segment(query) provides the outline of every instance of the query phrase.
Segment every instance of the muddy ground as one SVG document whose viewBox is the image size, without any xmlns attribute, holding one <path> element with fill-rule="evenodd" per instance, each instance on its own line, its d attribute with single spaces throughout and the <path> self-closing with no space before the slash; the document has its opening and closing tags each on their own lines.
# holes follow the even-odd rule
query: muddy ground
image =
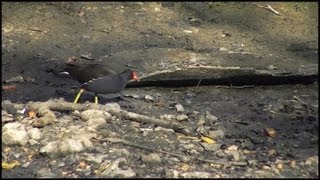
<svg viewBox="0 0 320 180">
<path fill-rule="evenodd" d="M 193 139 L 176 132 L 156 130 L 157 126 L 151 124 L 134 122 L 124 118 L 116 118 L 96 131 L 98 137 L 118 137 L 134 143 L 177 154 L 213 160 L 221 163 L 212 163 L 183 158 L 157 151 L 151 150 L 158 158 L 145 158 L 151 151 L 122 144 L 109 143 L 90 140 L 95 148 L 90 147 L 80 152 L 64 154 L 62 158 L 57 155 L 39 153 L 40 149 L 65 131 L 74 126 L 87 127 L 82 121 L 63 121 L 39 128 L 42 135 L 39 141 L 22 145 L 18 145 L 2 143 L 2 161 L 9 163 L 17 160 L 20 164 L 2 172 L 2 177 L 180 177 L 319 177 L 318 164 L 318 135 L 319 131 L 318 114 L 318 3 L 313 2 L 303 3 L 268 3 L 272 8 L 281 14 L 266 9 L 268 2 L 253 3 L 211 2 L 202 3 L 190 2 L 173 3 L 169 2 L 129 2 L 102 2 L 96 3 L 86 2 L 22 3 L 2 2 L 2 101 L 9 100 L 14 103 L 42 102 L 55 98 L 62 98 L 71 103 L 79 85 L 75 80 L 56 75 L 62 70 L 68 58 L 74 56 L 80 59 L 80 63 L 95 63 L 128 64 L 136 68 L 142 78 L 140 84 L 133 84 L 124 91 L 126 101 L 101 97 L 100 103 L 117 102 L 124 110 L 155 117 L 185 115 L 189 118 L 181 122 L 195 130 L 192 134 Z M 208 132 L 223 132 L 223 135 L 213 135 L 216 146 L 209 148 L 199 139 L 201 135 L 208 135 Z M 2 127 L 13 121 L 29 126 L 32 119 L 25 120 L 20 121 L 15 118 L 7 122 L 2 122 Z M 85 93 L 79 103 L 93 100 L 92 93 Z M 106 171 L 109 163 L 121 161 L 114 171 Z M 59 118 L 73 117 L 73 112 L 60 112 Z M 170 70 L 167 74 L 149 77 L 152 72 Z M 177 103 L 185 109 L 179 113 L 176 108 Z M 101 161 L 93 162 L 90 155 L 98 159 L 103 157 Z M 8 114 L 16 114 L 3 108 Z M 187 69 L 193 65 L 197 68 Z M 198 67 L 206 66 L 204 70 Z"/>
</svg>

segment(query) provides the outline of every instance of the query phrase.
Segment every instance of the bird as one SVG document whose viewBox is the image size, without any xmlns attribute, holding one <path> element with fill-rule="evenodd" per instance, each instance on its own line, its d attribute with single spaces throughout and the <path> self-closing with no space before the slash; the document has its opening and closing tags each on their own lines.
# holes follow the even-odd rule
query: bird
<svg viewBox="0 0 320 180">
<path fill-rule="evenodd" d="M 125 69 L 119 72 L 112 67 L 108 65 L 104 64 L 89 64 L 83 65 L 73 64 L 69 63 L 65 69 L 68 74 L 82 84 L 81 87 L 74 100 L 74 103 L 77 103 L 81 95 L 85 90 L 90 91 L 95 93 L 95 98 L 94 102 L 98 104 L 98 94 L 103 94 L 120 93 L 126 86 L 129 80 L 140 81 L 136 72 L 130 69 Z"/>
</svg>

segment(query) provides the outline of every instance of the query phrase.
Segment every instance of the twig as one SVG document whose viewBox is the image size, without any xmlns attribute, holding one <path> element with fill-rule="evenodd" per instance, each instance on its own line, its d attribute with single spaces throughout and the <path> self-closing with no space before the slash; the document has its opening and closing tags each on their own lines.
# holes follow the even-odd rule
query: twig
<svg viewBox="0 0 320 180">
<path fill-rule="evenodd" d="M 120 109 L 113 108 L 107 105 L 95 104 L 94 103 L 76 104 L 67 102 L 62 99 L 55 99 L 53 100 L 49 100 L 45 102 L 32 102 L 28 103 L 29 110 L 30 109 L 32 109 L 37 111 L 44 108 L 49 109 L 52 111 L 54 110 L 59 111 L 72 111 L 77 110 L 81 111 L 91 109 L 96 109 L 105 111 L 115 116 L 122 117 L 126 118 L 126 119 L 142 123 L 151 123 L 156 125 L 157 126 L 161 126 L 166 128 L 170 128 L 177 132 L 187 135 L 191 135 L 193 133 L 193 129 L 187 126 L 185 126 L 181 124 L 174 121 L 167 121 L 160 119 L 127 111 Z"/>
<path fill-rule="evenodd" d="M 280 15 L 282 14 L 272 8 L 268 3 L 267 6 L 267 7 L 259 5 L 260 4 L 251 3 L 254 5 L 258 7 L 266 9 L 270 11 L 271 12 L 275 13 L 276 15 Z"/>
<path fill-rule="evenodd" d="M 40 32 L 46 32 L 42 30 L 37 28 L 28 28 L 28 30 Z"/>
<path fill-rule="evenodd" d="M 96 139 L 102 142 L 106 142 L 105 141 L 113 143 L 122 143 L 122 144 L 130 146 L 148 151 L 154 152 L 158 152 L 171 155 L 176 157 L 192 159 L 195 160 L 208 163 L 217 164 L 227 166 L 229 165 L 229 163 L 224 161 L 214 160 L 205 159 L 197 157 L 192 156 L 188 156 L 174 153 L 157 149 L 147 146 L 142 145 L 140 144 L 136 144 L 122 139 L 116 138 L 107 138 L 103 139 Z"/>
<path fill-rule="evenodd" d="M 219 88 L 234 89 L 239 89 L 248 88 L 252 88 L 256 86 L 254 85 L 245 85 L 241 86 L 216 86 L 214 87 Z"/>
<path fill-rule="evenodd" d="M 294 99 L 298 101 L 304 105 L 306 105 L 306 103 L 302 100 L 296 96 L 294 94 L 293 99 Z"/>
<path fill-rule="evenodd" d="M 196 87 L 196 94 L 198 91 L 198 87 L 200 84 L 202 80 L 203 79 L 200 79 Z"/>
<path fill-rule="evenodd" d="M 265 8 L 278 15 L 280 15 L 282 14 L 272 8 L 269 4 L 268 5 L 267 3 L 268 7 L 265 7 Z"/>
</svg>

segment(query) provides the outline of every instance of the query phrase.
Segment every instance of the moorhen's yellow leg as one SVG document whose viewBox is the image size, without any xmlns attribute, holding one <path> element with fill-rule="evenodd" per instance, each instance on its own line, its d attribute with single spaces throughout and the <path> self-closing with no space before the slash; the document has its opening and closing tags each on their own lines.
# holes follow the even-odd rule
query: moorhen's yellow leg
<svg viewBox="0 0 320 180">
<path fill-rule="evenodd" d="M 77 95 L 76 96 L 75 101 L 74 99 L 74 103 L 77 103 L 81 95 L 84 91 L 85 90 L 81 88 Z"/>
<path fill-rule="evenodd" d="M 98 104 L 98 95 L 99 94 L 95 93 L 95 103 Z"/>
</svg>

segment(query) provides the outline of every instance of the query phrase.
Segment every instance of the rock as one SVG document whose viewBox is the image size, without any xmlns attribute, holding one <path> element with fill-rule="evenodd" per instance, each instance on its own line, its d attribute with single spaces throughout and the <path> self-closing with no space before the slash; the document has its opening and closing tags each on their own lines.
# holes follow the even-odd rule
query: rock
<svg viewBox="0 0 320 180">
<path fill-rule="evenodd" d="M 177 112 L 183 112 L 184 111 L 184 107 L 180 104 L 176 104 L 175 107 Z"/>
<path fill-rule="evenodd" d="M 73 136 L 72 139 L 75 139 L 81 143 L 84 147 L 85 148 L 93 148 L 93 144 L 90 139 L 93 137 L 96 137 L 96 134 L 95 133 L 91 133 L 83 132 L 85 133 L 80 133 L 76 135 Z"/>
<path fill-rule="evenodd" d="M 197 126 L 202 127 L 205 123 L 205 118 L 202 116 L 200 116 L 197 120 Z"/>
<path fill-rule="evenodd" d="M 79 152 L 83 150 L 84 150 L 84 148 L 81 142 L 78 141 L 73 139 L 66 139 L 60 143 L 59 147 L 59 151 L 63 153 L 67 152 L 71 152 L 71 153 L 75 152 Z"/>
<path fill-rule="evenodd" d="M 215 124 L 217 122 L 218 118 L 210 113 L 209 111 L 206 111 L 205 116 L 207 120 L 206 124 L 211 126 Z"/>
<path fill-rule="evenodd" d="M 205 172 L 195 171 L 193 172 L 188 172 L 180 174 L 183 178 L 208 178 L 213 176 L 209 173 L 207 172 Z"/>
<path fill-rule="evenodd" d="M 114 148 L 109 151 L 110 154 L 114 154 L 122 157 L 124 156 L 125 157 L 129 156 L 132 154 L 126 149 L 122 149 Z"/>
<path fill-rule="evenodd" d="M 112 109 L 121 110 L 121 106 L 117 103 L 106 103 L 105 105 L 107 109 Z"/>
<path fill-rule="evenodd" d="M 19 123 L 9 123 L 3 126 L 2 135 L 2 142 L 7 145 L 19 145 L 23 146 L 26 145 L 29 139 L 28 134 L 23 126 Z"/>
<path fill-rule="evenodd" d="M 183 114 L 179 115 L 176 117 L 178 121 L 181 121 L 188 120 L 188 116 Z"/>
<path fill-rule="evenodd" d="M 205 150 L 210 151 L 214 151 L 214 152 L 220 149 L 221 145 L 222 144 L 215 144 L 201 143 L 201 144 L 204 148 Z"/>
<path fill-rule="evenodd" d="M 47 168 L 43 168 L 39 170 L 36 172 L 36 177 L 46 178 L 51 177 L 51 178 L 53 177 L 57 177 L 58 175 L 52 172 L 51 169 Z"/>
<path fill-rule="evenodd" d="M 171 120 L 176 116 L 169 114 L 163 114 L 165 115 L 162 115 L 161 114 L 160 119 Z"/>
<path fill-rule="evenodd" d="M 161 159 L 159 155 L 156 153 L 151 153 L 148 155 L 142 155 L 141 157 L 142 161 L 144 161 L 146 163 L 151 163 L 156 164 L 161 163 Z"/>
<path fill-rule="evenodd" d="M 227 48 L 223 47 L 221 47 L 220 46 L 219 51 L 227 51 Z"/>
<path fill-rule="evenodd" d="M 29 139 L 29 141 L 27 141 L 31 144 L 29 145 L 34 145 L 39 143 L 39 141 L 33 139 Z"/>
<path fill-rule="evenodd" d="M 58 168 L 63 167 L 66 165 L 64 162 L 61 162 L 57 164 L 57 166 Z"/>
<path fill-rule="evenodd" d="M 225 153 L 229 155 L 230 156 L 231 155 L 234 159 L 235 161 L 239 161 L 240 159 L 240 154 L 238 150 L 232 150 L 228 151 L 230 150 L 225 150 Z"/>
<path fill-rule="evenodd" d="M 238 162 L 237 160 L 236 162 L 232 162 L 232 165 L 239 166 L 248 166 L 248 162 L 244 161 L 240 161 Z"/>
<path fill-rule="evenodd" d="M 153 96 L 147 95 L 144 97 L 146 100 L 153 101 L 155 99 L 152 97 Z"/>
<path fill-rule="evenodd" d="M 80 116 L 82 120 L 87 121 L 90 119 L 96 119 L 100 118 L 107 119 L 111 119 L 111 115 L 107 112 L 99 110 L 87 110 L 82 112 L 81 112 Z"/>
<path fill-rule="evenodd" d="M 31 164 L 31 162 L 27 162 L 23 164 L 22 163 L 21 167 L 26 168 Z"/>
<path fill-rule="evenodd" d="M 182 144 L 184 145 L 180 145 L 186 150 L 187 150 L 188 154 L 193 155 L 199 155 L 200 152 L 204 151 L 203 147 L 199 146 L 200 145 L 190 144 Z"/>
<path fill-rule="evenodd" d="M 38 140 L 41 138 L 41 133 L 39 129 L 37 128 L 32 128 L 28 130 L 28 134 L 31 139 Z"/>
<path fill-rule="evenodd" d="M 139 99 L 140 97 L 140 95 L 136 94 L 126 94 L 123 96 L 127 97 L 131 97 L 135 99 Z"/>
<path fill-rule="evenodd" d="M 198 26 L 202 23 L 200 19 L 191 17 L 187 19 L 189 20 L 189 23 L 193 26 Z"/>
<path fill-rule="evenodd" d="M 18 129 L 22 127 L 22 124 L 18 122 L 13 122 L 15 123 L 9 123 L 5 124 L 2 128 L 2 132 L 6 131 L 10 129 Z"/>
<path fill-rule="evenodd" d="M 318 156 L 312 156 L 314 157 L 310 157 L 305 161 L 305 165 L 309 166 L 314 165 L 318 165 L 319 164 L 318 159 L 319 159 Z"/>
<path fill-rule="evenodd" d="M 254 144 L 252 143 L 250 139 L 244 139 L 244 140 L 241 144 L 242 148 L 245 148 L 249 150 L 253 150 L 254 148 Z"/>
<path fill-rule="evenodd" d="M 262 144 L 266 141 L 265 140 L 263 137 L 259 136 L 251 136 L 249 137 L 252 143 L 255 144 Z"/>
<path fill-rule="evenodd" d="M 83 155 L 88 156 L 84 159 L 89 162 L 94 163 L 97 165 L 101 164 L 104 158 L 108 157 L 108 155 L 102 154 L 92 154 L 86 153 Z"/>
<path fill-rule="evenodd" d="M 166 128 L 159 126 L 155 128 L 154 131 L 163 131 L 168 133 L 172 133 L 176 132 L 172 129 Z"/>
<path fill-rule="evenodd" d="M 104 171 L 99 175 L 102 177 L 132 177 L 136 176 L 136 173 L 130 168 L 128 168 L 125 170 L 120 169 L 119 164 L 120 163 L 124 163 L 126 162 L 125 158 L 120 158 L 110 163 L 111 162 L 109 162 L 104 165 L 99 166 L 102 167 L 106 167 Z"/>
<path fill-rule="evenodd" d="M 214 139 L 223 139 L 225 136 L 224 131 L 220 130 L 215 130 L 217 131 L 209 131 L 209 132 L 208 136 Z"/>
<path fill-rule="evenodd" d="M 98 127 L 106 124 L 107 123 L 105 119 L 106 118 L 91 118 L 87 121 L 87 125 L 90 126 Z M 111 116 L 110 117 L 111 119 Z"/>
<path fill-rule="evenodd" d="M 177 170 L 168 169 L 166 170 L 165 171 L 165 177 L 168 178 L 179 178 L 179 174 Z"/>
<path fill-rule="evenodd" d="M 54 141 L 49 143 L 45 146 L 40 149 L 40 152 L 43 153 L 64 153 L 62 154 L 69 153 L 80 152 L 85 149 L 81 142 L 78 141 L 73 139 L 66 139 L 62 141 Z"/>
<path fill-rule="evenodd" d="M 14 120 L 13 115 L 6 112 L 7 111 L 2 110 L 2 120 L 1 118 L 2 122 L 9 122 Z"/>
<path fill-rule="evenodd" d="M 58 149 L 59 141 L 53 141 L 55 142 L 51 142 L 46 145 L 40 149 L 40 153 L 54 153 L 58 152 Z"/>
<path fill-rule="evenodd" d="M 278 153 L 277 152 L 275 149 L 270 149 L 268 152 L 268 156 L 271 157 L 276 157 Z"/>
<path fill-rule="evenodd" d="M 3 81 L 7 83 L 18 82 L 24 82 L 24 78 L 20 75 L 13 77 L 7 80 L 5 80 Z"/>
</svg>

